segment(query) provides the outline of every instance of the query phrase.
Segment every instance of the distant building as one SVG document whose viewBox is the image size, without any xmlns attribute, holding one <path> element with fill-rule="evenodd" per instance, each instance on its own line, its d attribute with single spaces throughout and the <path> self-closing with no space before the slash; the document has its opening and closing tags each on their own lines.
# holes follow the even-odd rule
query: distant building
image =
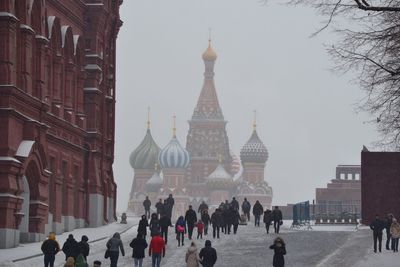
<svg viewBox="0 0 400 267">
<path fill-rule="evenodd" d="M 222 202 L 236 196 L 240 202 L 245 196 L 254 204 L 255 200 L 259 200 L 264 206 L 270 208 L 272 199 L 272 189 L 266 181 L 264 171 L 268 157 L 268 151 L 258 136 L 255 126 L 251 137 L 240 152 L 240 160 L 231 152 L 226 126 L 227 122 L 224 118 L 218 99 L 214 81 L 214 66 L 217 56 L 210 44 L 202 56 L 205 65 L 204 80 L 203 86 L 196 106 L 189 122 L 189 130 L 186 141 L 186 149 L 181 146 L 175 135 L 169 144 L 161 151 L 151 135 L 149 121 L 147 133 L 143 141 L 132 153 L 130 157 L 130 163 L 134 171 L 134 175 L 128 207 L 128 211 L 140 214 L 144 213 L 142 203 L 147 194 L 154 205 L 160 198 L 165 199 L 171 192 L 176 200 L 173 213 L 175 217 L 182 214 L 190 203 L 196 208 L 203 200 L 212 207 L 216 207 Z M 240 176 L 240 162 L 243 167 L 243 172 Z M 238 176 L 237 180 L 233 176 Z"/>
<path fill-rule="evenodd" d="M 361 172 L 361 165 L 338 165 L 336 168 L 336 178 L 332 180 L 328 183 L 326 188 L 316 188 L 316 198 L 315 215 L 330 216 L 338 217 L 344 213 L 357 214 L 359 215 L 361 211 L 361 182 L 360 178 Z"/>
<path fill-rule="evenodd" d="M 114 144 L 116 39 L 122 22 L 119 18 L 119 6 L 123 1 L 70 0 L 66 1 L 42 0 L 0 0 L 0 248 L 16 247 L 21 242 L 36 242 L 44 239 L 50 230 L 59 233 L 87 226 L 94 227 L 115 221 L 116 187 L 113 174 Z"/>
<path fill-rule="evenodd" d="M 370 152 L 365 148 L 361 153 L 361 159 L 362 177 L 361 181 L 362 195 L 362 224 L 368 224 L 378 215 L 383 219 L 387 214 L 392 213 L 396 219 L 400 217 L 400 152 Z"/>
</svg>

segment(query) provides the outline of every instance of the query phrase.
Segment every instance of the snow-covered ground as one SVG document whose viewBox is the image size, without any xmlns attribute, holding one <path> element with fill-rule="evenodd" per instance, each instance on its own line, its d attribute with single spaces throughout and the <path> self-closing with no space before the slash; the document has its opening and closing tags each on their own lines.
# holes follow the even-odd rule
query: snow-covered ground
<svg viewBox="0 0 400 267">
<path fill-rule="evenodd" d="M 400 266 L 400 254 L 385 250 L 381 253 L 375 254 L 372 250 L 372 237 L 371 232 L 367 227 L 362 227 L 356 230 L 355 226 L 312 226 L 314 230 L 289 230 L 289 224 L 285 222 L 280 235 L 285 241 L 287 245 L 286 266 L 327 267 L 339 266 L 344 267 L 350 266 L 363 267 L 383 267 Z M 267 235 L 264 227 L 256 228 L 251 223 L 246 226 L 239 226 L 238 235 L 227 235 L 221 234 L 221 239 L 213 239 L 209 234 L 208 238 L 212 241 L 212 245 L 217 249 L 218 257 L 216 267 L 272 266 L 273 251 L 268 248 L 277 235 L 273 234 Z M 36 257 L 31 259 L 3 265 L 8 260 L 15 259 L 15 256 L 24 257 L 40 253 L 40 243 L 35 243 L 14 249 L 0 250 L 0 266 L 39 266 L 43 266 L 43 257 Z M 166 257 L 162 259 L 162 266 L 169 267 L 176 267 L 185 266 L 185 254 L 190 242 L 186 240 L 185 247 L 177 247 L 177 242 L 171 227 Z M 109 237 L 116 231 L 121 231 L 136 223 L 137 219 L 130 219 L 128 225 L 115 224 L 95 229 L 82 229 L 71 232 L 79 239 L 82 234 L 87 234 L 91 240 L 101 237 Z M 122 237 L 126 252 L 125 258 L 120 255 L 119 266 L 133 266 L 129 244 L 136 235 L 138 227 L 134 226 L 122 234 Z M 95 259 L 103 262 L 102 266 L 109 266 L 109 260 L 103 259 L 107 238 L 91 243 L 91 252 L 88 259 L 90 266 Z M 56 266 L 63 266 L 65 256 L 61 253 L 56 256 Z M 205 237 L 203 240 L 194 240 L 198 245 L 199 249 L 204 246 Z M 145 257 L 144 266 L 151 266 L 150 257 Z M 67 233 L 58 238 L 61 246 L 67 235 Z"/>
</svg>

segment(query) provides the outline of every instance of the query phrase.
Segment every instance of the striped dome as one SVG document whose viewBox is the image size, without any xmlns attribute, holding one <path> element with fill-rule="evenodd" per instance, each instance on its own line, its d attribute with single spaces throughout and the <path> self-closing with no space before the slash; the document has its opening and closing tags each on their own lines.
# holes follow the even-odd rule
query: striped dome
<svg viewBox="0 0 400 267">
<path fill-rule="evenodd" d="M 252 135 L 248 141 L 243 147 L 240 153 L 240 157 L 242 162 L 264 163 L 267 161 L 268 157 L 268 150 L 258 136 L 256 130 L 254 130 Z"/>
<path fill-rule="evenodd" d="M 156 163 L 157 163 L 157 159 L 160 149 L 154 140 L 149 129 L 148 129 L 146 133 L 145 137 L 138 147 L 131 153 L 129 160 L 131 166 L 135 169 L 148 169 L 153 170 Z"/>
<path fill-rule="evenodd" d="M 162 149 L 160 153 L 158 158 L 160 164 L 162 168 L 187 168 L 189 164 L 190 158 L 188 151 L 184 148 L 181 145 L 175 136 L 174 136 L 166 147 Z"/>
</svg>

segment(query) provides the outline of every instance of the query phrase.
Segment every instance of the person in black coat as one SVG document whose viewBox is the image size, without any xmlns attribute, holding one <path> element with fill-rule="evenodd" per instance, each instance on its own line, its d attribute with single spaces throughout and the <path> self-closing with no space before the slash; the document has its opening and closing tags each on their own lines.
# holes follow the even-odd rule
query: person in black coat
<svg viewBox="0 0 400 267">
<path fill-rule="evenodd" d="M 160 200 L 159 198 L 159 202 L 157 202 L 155 206 L 156 208 L 157 214 L 158 216 L 164 213 L 164 205 L 161 198 Z"/>
<path fill-rule="evenodd" d="M 391 237 L 390 228 L 392 224 L 394 216 L 392 215 L 394 214 L 388 214 L 386 217 L 385 224 L 387 240 L 386 241 L 386 250 L 390 250 L 390 243 L 392 238 Z"/>
<path fill-rule="evenodd" d="M 147 227 L 149 226 L 148 221 L 146 215 L 142 215 L 141 220 L 140 219 L 138 227 L 137 232 L 140 233 L 143 238 L 146 239 L 147 233 Z"/>
<path fill-rule="evenodd" d="M 263 221 L 265 224 L 266 230 L 268 235 L 269 232 L 269 230 L 272 220 L 272 214 L 271 210 L 268 209 L 264 212 Z"/>
<path fill-rule="evenodd" d="M 166 205 L 165 207 L 165 211 L 167 215 L 171 220 L 172 216 L 172 212 L 174 204 L 175 203 L 172 194 L 169 194 L 168 198 L 164 200 L 164 205 Z"/>
<path fill-rule="evenodd" d="M 200 254 L 199 252 L 200 263 L 201 263 L 203 267 L 213 267 L 215 264 L 217 260 L 217 254 L 216 250 L 212 247 L 211 246 L 211 242 L 210 240 L 206 240 L 205 243 L 205 247 L 201 249 Z"/>
<path fill-rule="evenodd" d="M 272 212 L 272 218 L 274 223 L 274 227 L 275 233 L 279 233 L 280 227 L 281 223 L 282 225 L 282 220 L 283 218 L 282 213 L 278 206 L 275 206 L 275 208 Z"/>
<path fill-rule="evenodd" d="M 236 210 L 239 210 L 239 204 L 237 200 L 236 201 L 235 197 L 233 197 L 231 202 L 230 205 L 232 207 Z"/>
<path fill-rule="evenodd" d="M 185 220 L 187 224 L 188 228 L 188 237 L 190 241 L 192 239 L 192 235 L 195 224 L 197 221 L 197 216 L 195 211 L 193 210 L 191 205 L 189 205 L 189 209 L 186 212 L 185 216 Z"/>
<path fill-rule="evenodd" d="M 223 223 L 223 232 L 226 234 L 230 234 L 231 230 L 232 223 L 231 212 L 231 208 L 229 205 L 229 207 L 225 209 L 222 211 Z"/>
<path fill-rule="evenodd" d="M 379 252 L 381 252 L 382 242 L 382 232 L 385 228 L 385 223 L 381 220 L 380 220 L 378 215 L 376 215 L 375 219 L 371 222 L 370 227 L 370 228 L 373 232 L 374 251 L 376 254 L 377 250 L 377 242 L 379 242 Z"/>
<path fill-rule="evenodd" d="M 145 256 L 145 249 L 146 249 L 148 245 L 146 241 L 141 234 L 142 233 L 138 233 L 136 238 L 135 238 L 131 241 L 130 246 L 133 250 L 132 251 L 132 258 L 134 258 L 135 267 L 136 266 L 142 266 L 143 259 Z"/>
<path fill-rule="evenodd" d="M 145 214 L 147 218 L 150 218 L 150 212 L 151 202 L 148 197 L 147 195 L 146 198 L 143 202 L 143 206 L 145 211 Z"/>
<path fill-rule="evenodd" d="M 84 234 L 81 238 L 81 240 L 78 244 L 80 254 L 82 254 L 85 260 L 86 262 L 87 260 L 87 256 L 89 255 L 90 247 L 88 243 L 88 237 L 85 235 Z"/>
<path fill-rule="evenodd" d="M 208 209 L 207 209 L 203 211 L 201 215 L 201 220 L 203 221 L 204 225 L 204 232 L 206 236 L 208 233 L 208 228 L 211 221 L 210 215 L 208 213 Z"/>
<path fill-rule="evenodd" d="M 213 229 L 213 238 L 217 237 L 218 238 L 219 238 L 220 228 L 222 225 L 222 214 L 220 208 L 216 209 L 214 213 L 212 214 L 211 218 L 211 222 Z"/>
<path fill-rule="evenodd" d="M 284 255 L 286 255 L 286 249 L 285 244 L 282 238 L 278 237 L 274 240 L 274 244 L 270 246 L 271 247 L 269 248 L 274 250 L 273 262 L 273 266 L 276 267 L 284 267 L 285 262 L 284 261 Z"/>
<path fill-rule="evenodd" d="M 201 201 L 203 202 L 199 205 L 198 212 L 198 213 L 203 214 L 203 213 L 206 209 L 207 211 L 209 207 L 208 206 L 205 202 L 206 201 Z"/>
<path fill-rule="evenodd" d="M 238 226 L 241 218 L 240 217 L 239 211 L 235 209 L 232 209 L 231 212 L 231 220 L 233 227 L 233 233 L 236 234 L 237 232 Z"/>
<path fill-rule="evenodd" d="M 246 216 L 248 221 L 250 221 L 250 215 L 251 205 L 249 201 L 248 202 L 247 198 L 244 198 L 244 200 L 242 204 L 242 211 Z"/>
<path fill-rule="evenodd" d="M 257 200 L 253 207 L 253 214 L 255 217 L 255 226 L 260 226 L 260 218 L 263 213 L 263 207 L 258 200 Z"/>
<path fill-rule="evenodd" d="M 65 255 L 65 257 L 66 261 L 68 257 L 73 257 L 76 261 L 76 259 L 80 252 L 79 249 L 78 243 L 74 238 L 72 234 L 69 234 L 68 238 L 67 239 L 63 245 L 62 250 L 63 251 Z"/>
<path fill-rule="evenodd" d="M 172 227 L 171 219 L 170 218 L 167 214 L 163 214 L 160 219 L 159 221 L 161 232 L 161 237 L 163 237 L 165 242 L 165 244 L 167 244 L 168 238 L 168 227 Z"/>
<path fill-rule="evenodd" d="M 154 213 L 151 215 L 151 219 L 149 225 L 150 232 L 150 236 L 152 237 L 160 233 L 160 227 L 158 217 L 156 213 Z"/>
<path fill-rule="evenodd" d="M 41 248 L 42 251 L 44 255 L 44 266 L 47 267 L 49 266 L 52 267 L 54 266 L 55 256 L 60 250 L 59 244 L 58 243 L 55 239 L 55 233 L 53 232 L 51 232 L 46 240 L 42 243 Z"/>
</svg>

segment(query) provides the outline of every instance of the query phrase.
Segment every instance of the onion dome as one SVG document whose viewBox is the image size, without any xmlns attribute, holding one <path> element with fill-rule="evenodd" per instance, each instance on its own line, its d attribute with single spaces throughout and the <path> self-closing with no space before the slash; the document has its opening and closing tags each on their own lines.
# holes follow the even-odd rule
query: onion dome
<svg viewBox="0 0 400 267">
<path fill-rule="evenodd" d="M 145 187 L 147 192 L 158 192 L 161 187 L 162 187 L 163 183 L 163 182 L 157 170 L 155 172 L 150 179 L 146 182 Z"/>
<path fill-rule="evenodd" d="M 159 162 L 162 168 L 187 168 L 189 164 L 190 160 L 189 152 L 180 144 L 176 137 L 175 115 L 174 118 L 173 137 L 169 143 L 166 147 L 162 149 L 158 156 Z"/>
<path fill-rule="evenodd" d="M 135 169 L 148 169 L 152 170 L 157 162 L 160 149 L 154 140 L 149 129 L 148 128 L 146 134 L 143 140 L 140 144 L 131 154 L 129 160 L 131 166 Z"/>
<path fill-rule="evenodd" d="M 268 156 L 268 150 L 258 136 L 258 135 L 255 129 L 254 130 L 252 135 L 246 144 L 242 148 L 240 153 L 240 157 L 242 162 L 263 163 L 267 162 Z"/>
<path fill-rule="evenodd" d="M 227 172 L 221 163 L 219 163 L 219 164 L 213 172 L 206 178 L 206 182 L 207 186 L 211 189 L 229 189 L 233 187 L 234 183 L 232 175 Z"/>
<path fill-rule="evenodd" d="M 231 151 L 230 150 L 230 155 L 232 159 L 231 164 L 231 171 L 232 175 L 236 175 L 240 170 L 240 166 L 241 167 L 239 158 Z"/>
<path fill-rule="evenodd" d="M 217 59 L 217 55 L 213 48 L 212 49 L 211 43 L 211 39 L 209 39 L 209 45 L 207 49 L 203 54 L 202 56 L 203 60 L 208 61 L 215 61 Z"/>
</svg>

